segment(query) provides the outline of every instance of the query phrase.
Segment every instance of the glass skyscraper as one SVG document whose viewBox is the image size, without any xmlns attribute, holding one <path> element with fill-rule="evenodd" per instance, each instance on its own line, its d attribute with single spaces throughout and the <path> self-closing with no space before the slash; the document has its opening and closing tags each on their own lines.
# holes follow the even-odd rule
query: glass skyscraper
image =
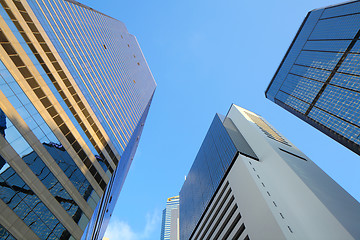
<svg viewBox="0 0 360 240">
<path fill-rule="evenodd" d="M 1 0 L 0 15 L 0 187 L 0 239 L 101 239 L 103 235 L 134 156 L 156 86 L 155 82 L 135 37 L 129 33 L 123 23 L 73 0 Z"/>
<path fill-rule="evenodd" d="M 163 211 L 162 220 L 161 231 L 161 235 L 160 240 L 179 240 L 179 196 L 175 196 L 167 199 L 166 207 Z"/>
<path fill-rule="evenodd" d="M 216 114 L 207 133 L 191 168 L 188 174 L 180 192 L 180 240 L 190 239 L 191 235 L 220 185 L 225 175 L 233 162 L 240 153 L 251 158 L 258 159 L 255 154 L 244 139 L 241 134 L 238 134 L 231 119 L 219 114 Z M 236 146 L 232 137 L 234 137 L 235 141 L 239 141 L 241 145 Z"/>
<path fill-rule="evenodd" d="M 360 155 L 360 51 L 360 1 L 350 1 L 344 3 L 310 11 L 303 22 L 273 78 L 266 91 L 266 97 L 350 149 Z"/>
<path fill-rule="evenodd" d="M 242 239 L 246 240 L 255 239 L 314 239 L 360 239 L 360 204 L 334 181 L 303 153 L 260 116 L 236 105 L 232 105 L 226 116 L 216 115 L 208 131 L 183 185 L 180 192 L 180 240 Z"/>
</svg>

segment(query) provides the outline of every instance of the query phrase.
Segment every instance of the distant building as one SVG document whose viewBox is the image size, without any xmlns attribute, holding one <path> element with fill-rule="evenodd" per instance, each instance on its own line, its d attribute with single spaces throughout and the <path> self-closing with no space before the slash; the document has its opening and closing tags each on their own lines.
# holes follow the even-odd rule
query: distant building
<svg viewBox="0 0 360 240">
<path fill-rule="evenodd" d="M 156 86 L 155 82 L 135 37 L 129 33 L 123 23 L 91 8 L 72 0 L 2 0 L 0 4 L 0 239 L 55 239 L 70 240 L 91 239 L 98 240 L 102 238 L 135 154 Z"/>
<path fill-rule="evenodd" d="M 174 196 L 176 197 L 171 197 L 167 199 L 166 207 L 163 211 L 162 220 L 161 235 L 160 239 L 163 240 L 179 240 L 179 196 Z"/>
<path fill-rule="evenodd" d="M 261 117 L 236 105 L 232 105 L 227 116 L 216 115 L 208 131 L 180 192 L 180 240 L 195 239 L 199 240 L 214 239 L 274 239 L 278 240 L 283 239 L 360 239 L 360 204 L 290 142 Z"/>
<path fill-rule="evenodd" d="M 266 97 L 329 136 L 351 150 L 360 155 L 360 45 L 360 1 L 350 1 L 344 3 L 310 11 L 305 18 L 266 91 Z"/>
</svg>

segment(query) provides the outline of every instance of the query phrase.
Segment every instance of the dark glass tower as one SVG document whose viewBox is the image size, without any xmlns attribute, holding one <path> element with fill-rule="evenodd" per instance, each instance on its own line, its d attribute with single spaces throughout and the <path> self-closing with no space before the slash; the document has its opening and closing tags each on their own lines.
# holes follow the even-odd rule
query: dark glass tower
<svg viewBox="0 0 360 240">
<path fill-rule="evenodd" d="M 129 33 L 123 23 L 73 0 L 0 0 L 0 239 L 101 239 L 104 233 L 134 156 L 149 109 L 156 84 L 135 37 Z"/>
<path fill-rule="evenodd" d="M 345 3 L 314 10 L 308 13 L 266 91 L 266 97 L 350 149 L 360 155 L 360 40 L 360 1 L 351 1 Z"/>
<path fill-rule="evenodd" d="M 258 159 L 241 134 L 236 129 L 230 118 L 226 118 L 222 115 L 216 114 L 207 133 L 198 153 L 182 187 L 180 193 L 180 240 L 189 239 L 216 192 L 221 185 L 224 177 L 237 157 L 240 153 L 253 159 Z"/>
</svg>

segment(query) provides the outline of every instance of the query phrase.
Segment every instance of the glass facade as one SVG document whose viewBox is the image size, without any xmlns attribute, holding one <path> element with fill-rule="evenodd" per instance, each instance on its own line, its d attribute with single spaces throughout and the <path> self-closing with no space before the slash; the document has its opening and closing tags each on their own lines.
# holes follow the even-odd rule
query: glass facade
<svg viewBox="0 0 360 240">
<path fill-rule="evenodd" d="M 31 189 L 11 167 L 7 166 L 2 167 L 0 177 L 0 185 L 2 190 L 0 193 L 0 199 L 10 207 L 16 214 L 22 220 L 42 239 L 69 239 L 70 234 L 66 229 L 56 218 L 42 202 Z M 73 200 L 64 198 L 60 194 L 57 199 L 57 200 L 65 205 L 70 211 Z M 44 182 L 51 182 L 51 178 L 48 179 L 42 175 Z M 32 158 L 30 154 L 25 157 Z M 75 214 L 76 210 L 72 211 L 72 214 Z M 50 186 L 50 187 L 55 187 L 56 192 L 56 186 Z"/>
<path fill-rule="evenodd" d="M 84 234 L 82 239 L 100 239 L 105 233 L 106 228 L 111 216 L 123 185 L 136 151 L 139 141 L 142 132 L 144 127 L 145 122 L 150 106 L 152 100 L 152 96 L 143 114 L 122 156 L 122 158 L 129 161 L 120 161 L 120 162 L 108 185 L 108 186 L 100 202 L 97 206 Z"/>
<path fill-rule="evenodd" d="M 40 239 L 101 239 L 113 210 L 135 153 L 149 109 L 156 85 L 135 37 L 129 33 L 123 23 L 72 0 L 0 0 L 0 189 L 0 215 L 7 209 L 13 219 L 19 219 L 23 227 L 17 229 L 0 217 L 0 239 L 26 239 L 29 232 Z"/>
<path fill-rule="evenodd" d="M 266 97 L 307 122 L 358 154 L 360 154 L 360 97 L 359 86 L 360 70 L 359 66 L 360 28 L 360 4 L 357 0 L 345 3 L 314 10 L 309 12 L 294 39 L 266 91 Z"/>
<path fill-rule="evenodd" d="M 0 225 L 0 239 L 9 240 L 16 240 L 4 227 Z"/>
<path fill-rule="evenodd" d="M 149 71 L 131 71 L 131 68 L 137 67 L 141 69 L 147 67 L 135 38 L 126 32 L 126 28 L 121 22 L 84 7 L 80 4 L 62 0 L 40 1 L 30 0 L 28 2 L 45 31 L 53 43 L 71 74 L 86 98 L 95 114 L 104 127 L 119 154 L 123 152 L 145 108 L 155 86 L 153 81 L 147 81 L 153 78 Z M 118 52 L 119 45 L 124 47 Z M 135 76 L 142 74 L 141 78 Z M 118 101 L 123 102 L 120 106 Z"/>
<path fill-rule="evenodd" d="M 193 164 L 186 178 L 186 180 L 180 192 L 180 239 L 189 239 L 198 222 L 217 189 L 238 151 L 229 134 L 224 126 L 220 116 L 216 115 L 207 133 Z"/>
</svg>

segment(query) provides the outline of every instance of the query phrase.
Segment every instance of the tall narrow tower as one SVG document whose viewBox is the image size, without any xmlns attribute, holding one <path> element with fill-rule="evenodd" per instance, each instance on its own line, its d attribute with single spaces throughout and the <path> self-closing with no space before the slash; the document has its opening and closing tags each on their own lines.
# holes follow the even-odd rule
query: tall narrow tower
<svg viewBox="0 0 360 240">
<path fill-rule="evenodd" d="M 179 196 L 175 196 L 167 199 L 166 207 L 163 211 L 162 222 L 161 232 L 161 236 L 160 239 L 163 240 L 179 240 Z"/>
</svg>

